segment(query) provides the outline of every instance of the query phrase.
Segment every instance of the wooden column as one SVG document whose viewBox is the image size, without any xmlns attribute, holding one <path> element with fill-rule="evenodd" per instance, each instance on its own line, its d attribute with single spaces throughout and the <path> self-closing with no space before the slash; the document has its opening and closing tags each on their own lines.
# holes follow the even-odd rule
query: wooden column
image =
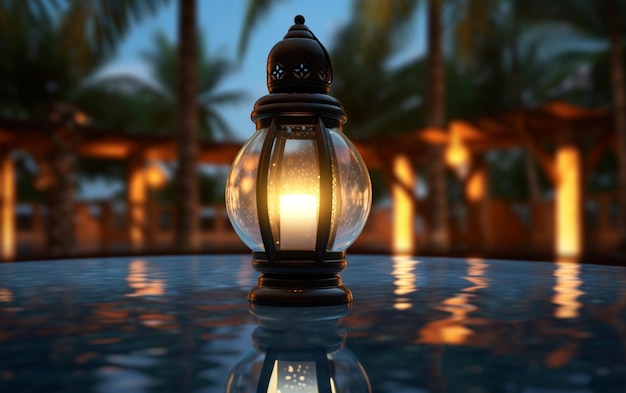
<svg viewBox="0 0 626 393">
<path fill-rule="evenodd" d="M 393 211 L 393 223 L 392 252 L 396 255 L 411 255 L 416 252 L 415 241 L 415 213 L 413 191 L 415 187 L 415 176 L 413 166 L 411 162 L 406 155 L 396 155 L 393 160 L 393 169 L 394 179 L 392 187 Z"/>
<path fill-rule="evenodd" d="M 555 186 L 555 252 L 557 257 L 576 258 L 582 254 L 583 248 L 583 228 L 582 205 L 583 201 L 581 156 L 579 148 L 572 141 L 566 141 L 558 145 L 556 152 L 556 164 L 557 180 Z"/>
<path fill-rule="evenodd" d="M 100 215 L 99 226 L 100 224 L 99 233 L 100 238 L 99 241 L 100 251 L 105 252 L 109 252 L 112 243 L 111 234 L 113 226 L 113 214 L 112 209 L 111 202 L 107 201 L 100 203 L 101 214 Z"/>
<path fill-rule="evenodd" d="M 147 178 L 145 168 L 145 160 L 142 154 L 135 154 L 128 159 L 127 166 L 127 208 L 128 230 L 128 239 L 131 251 L 140 251 L 145 248 L 147 239 L 147 225 L 148 191 Z"/>
<path fill-rule="evenodd" d="M 16 192 L 14 169 L 14 164 L 9 152 L 4 151 L 0 151 L 0 260 L 10 260 L 15 258 L 16 244 L 16 222 L 15 218 Z"/>
</svg>

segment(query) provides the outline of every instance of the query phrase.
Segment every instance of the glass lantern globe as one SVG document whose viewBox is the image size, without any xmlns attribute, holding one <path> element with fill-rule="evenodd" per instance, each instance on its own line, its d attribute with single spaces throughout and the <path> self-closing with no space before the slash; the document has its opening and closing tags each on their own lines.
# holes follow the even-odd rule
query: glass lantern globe
<svg viewBox="0 0 626 393">
<path fill-rule="evenodd" d="M 321 193 L 320 180 L 320 167 L 316 145 L 316 126 L 309 124 L 284 124 L 278 126 L 271 150 L 267 189 L 258 191 L 257 182 L 260 153 L 267 138 L 268 128 L 260 128 L 242 148 L 234 160 L 227 182 L 226 193 L 226 207 L 234 229 L 246 245 L 254 251 L 265 251 L 259 221 L 257 202 L 257 192 L 267 193 L 267 206 L 272 234 L 277 250 L 315 251 L 319 221 Z M 371 184 L 367 169 L 357 150 L 338 128 L 323 130 L 330 135 L 331 183 L 330 226 L 326 230 L 330 233 L 327 251 L 334 252 L 345 251 L 356 239 L 364 227 L 371 205 Z"/>
</svg>

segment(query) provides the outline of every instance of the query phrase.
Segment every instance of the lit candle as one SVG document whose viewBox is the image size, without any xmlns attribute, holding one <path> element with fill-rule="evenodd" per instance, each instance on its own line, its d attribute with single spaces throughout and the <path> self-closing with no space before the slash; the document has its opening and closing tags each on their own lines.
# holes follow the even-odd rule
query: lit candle
<svg viewBox="0 0 626 393">
<path fill-rule="evenodd" d="M 317 199 L 315 195 L 301 194 L 280 195 L 280 248 L 284 250 L 312 250 L 315 248 L 317 227 Z"/>
</svg>

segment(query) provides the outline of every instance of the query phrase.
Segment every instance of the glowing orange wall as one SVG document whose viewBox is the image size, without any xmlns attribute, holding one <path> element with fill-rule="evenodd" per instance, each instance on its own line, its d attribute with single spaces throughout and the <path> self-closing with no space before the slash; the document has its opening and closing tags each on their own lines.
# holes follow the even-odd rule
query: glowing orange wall
<svg viewBox="0 0 626 393">
<path fill-rule="evenodd" d="M 394 159 L 393 166 L 394 175 L 398 183 L 394 182 L 392 187 L 393 209 L 393 224 L 392 251 L 394 255 L 407 255 L 415 253 L 414 238 L 415 240 L 415 216 L 413 196 L 409 191 L 415 189 L 415 176 L 412 164 L 406 155 L 396 155 Z"/>
<path fill-rule="evenodd" d="M 14 213 L 15 209 L 15 185 L 14 166 L 13 161 L 9 154 L 4 154 L 0 152 L 0 260 L 6 260 L 13 259 L 15 255 L 15 217 Z"/>
<path fill-rule="evenodd" d="M 558 178 L 555 190 L 555 249 L 557 256 L 575 258 L 581 255 L 582 249 L 582 193 L 581 170 L 581 159 L 579 150 L 575 146 L 569 145 L 563 145 L 557 148 L 556 155 L 556 163 Z"/>
</svg>

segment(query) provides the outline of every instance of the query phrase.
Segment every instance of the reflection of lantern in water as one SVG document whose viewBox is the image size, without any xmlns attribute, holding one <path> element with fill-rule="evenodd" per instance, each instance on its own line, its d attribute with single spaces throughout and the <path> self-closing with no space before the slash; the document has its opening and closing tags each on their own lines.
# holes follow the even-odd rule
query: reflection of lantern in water
<svg viewBox="0 0 626 393">
<path fill-rule="evenodd" d="M 346 250 L 356 239 L 363 228 L 371 206 L 371 183 L 365 163 L 357 150 L 341 131 L 347 117 L 340 102 L 328 94 L 333 76 L 329 54 L 305 24 L 303 16 L 297 16 L 293 25 L 283 39 L 271 49 L 267 64 L 267 82 L 269 93 L 256 102 L 252 116 L 258 130 L 242 148 L 233 161 L 226 187 L 226 206 L 229 218 L 236 233 L 253 252 L 253 266 L 261 275 L 256 286 L 249 294 L 250 301 L 256 304 L 274 305 L 283 304 L 335 305 L 349 303 L 352 299 L 351 292 L 344 286 L 338 274 L 346 267 Z"/>
<path fill-rule="evenodd" d="M 372 391 L 366 373 L 356 358 L 345 346 L 345 334 L 339 324 L 339 320 L 349 312 L 349 306 L 313 307 L 277 307 L 252 305 L 250 311 L 260 319 L 260 325 L 253 334 L 255 349 L 248 353 L 231 372 L 226 389 L 226 393 L 250 393 L 254 392 L 273 393 L 304 392 L 327 393 L 353 392 L 364 393 Z"/>
</svg>

